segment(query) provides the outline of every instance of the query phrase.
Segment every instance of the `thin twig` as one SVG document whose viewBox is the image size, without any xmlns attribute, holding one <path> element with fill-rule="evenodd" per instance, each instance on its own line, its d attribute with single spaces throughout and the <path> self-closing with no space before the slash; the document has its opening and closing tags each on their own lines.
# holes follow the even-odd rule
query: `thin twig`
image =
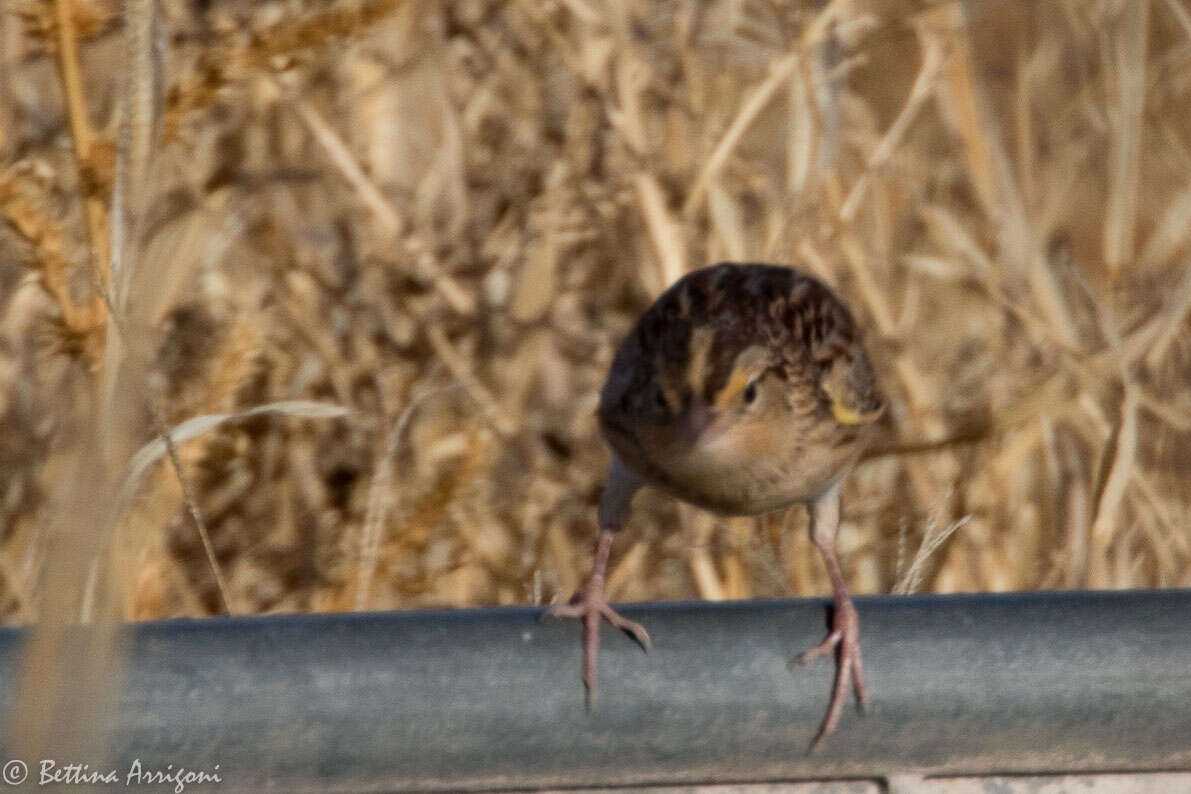
<svg viewBox="0 0 1191 794">
<path fill-rule="evenodd" d="M 298 115 L 327 154 L 332 163 L 348 183 L 357 191 L 364 203 L 383 226 L 386 233 L 395 238 L 400 236 L 405 228 L 404 220 L 398 211 L 369 177 L 342 139 L 310 102 L 304 99 L 296 99 L 295 105 Z M 460 286 L 457 281 L 432 258 L 425 258 L 418 263 L 429 271 L 435 287 L 449 306 L 457 312 L 469 316 L 474 313 L 476 306 L 474 297 Z"/>
<path fill-rule="evenodd" d="M 893 594 L 909 594 L 915 592 L 920 586 L 927 562 L 934 553 L 954 533 L 968 524 L 973 517 L 969 514 L 951 523 L 944 529 L 940 531 L 936 522 L 933 518 L 929 521 L 922 541 L 908 570 L 893 589 Z"/>
<path fill-rule="evenodd" d="M 447 337 L 444 331 L 437 325 L 428 325 L 425 329 L 427 339 L 438 357 L 471 398 L 478 404 L 485 417 L 500 436 L 508 439 L 516 432 L 517 424 L 503 409 L 487 387 L 474 375 L 470 366 Z"/>
<path fill-rule="evenodd" d="M 132 281 L 136 271 L 139 235 L 150 179 L 154 151 L 158 140 L 164 81 L 162 59 L 164 55 L 157 46 L 156 0 L 126 0 L 124 16 L 126 47 L 129 67 L 123 76 L 123 109 L 120 125 L 116 169 L 111 198 L 111 272 L 110 287 L 114 304 L 121 315 L 125 313 Z"/>
<path fill-rule="evenodd" d="M 698 208 L 706 194 L 710 181 L 716 177 L 751 125 L 774 97 L 777 91 L 791 76 L 798 67 L 802 56 L 801 52 L 793 52 L 772 65 L 769 75 L 758 85 L 744 102 L 731 125 L 721 138 L 697 178 L 683 207 L 682 214 L 688 218 Z"/>
<path fill-rule="evenodd" d="M 1110 585 L 1107 568 L 1107 552 L 1117 524 L 1119 510 L 1128 484 L 1133 475 L 1137 451 L 1138 431 L 1138 393 L 1136 386 L 1126 382 L 1115 433 L 1105 452 L 1105 464 L 1102 471 L 1106 473 L 1102 478 L 1091 530 L 1087 587 L 1102 588 Z"/>
<path fill-rule="evenodd" d="M 655 248 L 661 268 L 661 289 L 665 288 L 679 279 L 687 270 L 685 247 L 681 226 L 675 221 L 666 206 L 661 189 L 655 177 L 651 173 L 641 172 L 635 179 L 638 197 L 649 234 Z"/>
<path fill-rule="evenodd" d="M 936 79 L 945 61 L 943 44 L 936 35 L 922 33 L 923 61 L 908 98 L 901 111 L 869 156 L 866 170 L 854 184 L 840 211 L 841 220 L 845 223 L 853 222 L 861 200 L 865 194 L 873 173 L 883 167 L 895 151 L 918 112 L 933 91 Z"/>
<path fill-rule="evenodd" d="M 109 243 L 106 228 L 105 208 L 98 191 L 94 159 L 95 137 L 89 121 L 80 70 L 76 28 L 74 22 L 74 4 L 69 0 L 55 0 L 55 17 L 58 51 L 58 62 L 74 149 L 77 172 L 82 194 L 91 254 L 90 263 L 102 284 L 107 285 L 110 277 Z"/>
<path fill-rule="evenodd" d="M 367 506 L 360 538 L 360 569 L 355 598 L 355 611 L 362 611 L 367 607 L 371 584 L 376 568 L 384 522 L 392 506 L 392 476 L 393 468 L 402 437 L 416 409 L 427 399 L 453 388 L 459 388 L 459 383 L 450 386 L 427 390 L 414 396 L 393 424 L 386 438 L 385 446 L 370 486 Z"/>
<path fill-rule="evenodd" d="M 1155 368 L 1165 359 L 1170 347 L 1184 328 L 1184 321 L 1191 310 L 1191 260 L 1184 265 L 1183 276 L 1166 306 L 1155 320 L 1148 350 L 1145 355 L 1145 364 L 1152 369 Z"/>
<path fill-rule="evenodd" d="M 1145 95 L 1146 54 L 1149 28 L 1149 0 L 1133 0 L 1121 11 L 1123 19 L 1115 32 L 1116 58 L 1113 70 L 1117 79 L 1117 110 L 1109 118 L 1113 121 L 1109 165 L 1109 190 L 1104 231 L 1104 256 L 1111 277 L 1115 277 L 1127 259 L 1133 256 L 1141 167 L 1142 126 Z"/>
<path fill-rule="evenodd" d="M 164 389 L 160 388 L 157 395 L 151 398 L 149 402 L 158 435 L 164 445 L 176 478 L 180 486 L 184 503 L 201 539 L 202 545 L 217 586 L 224 612 L 229 615 L 237 615 L 230 589 L 219 565 L 204 516 L 199 508 L 196 496 L 185 473 L 172 436 L 167 427 L 162 400 L 158 397 Z"/>
</svg>

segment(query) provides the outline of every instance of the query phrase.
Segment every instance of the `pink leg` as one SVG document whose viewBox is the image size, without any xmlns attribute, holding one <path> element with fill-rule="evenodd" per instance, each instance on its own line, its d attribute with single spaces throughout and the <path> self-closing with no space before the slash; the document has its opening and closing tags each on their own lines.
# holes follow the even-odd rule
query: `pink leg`
<svg viewBox="0 0 1191 794">
<path fill-rule="evenodd" d="M 832 630 L 822 643 L 798 656 L 797 663 L 803 664 L 833 651 L 837 651 L 837 670 L 828 709 L 812 747 L 812 752 L 820 747 L 828 735 L 835 731 L 851 683 L 854 689 L 861 713 L 868 709 L 868 694 L 864 678 L 859 639 L 859 621 L 857 613 L 847 591 L 835 551 L 835 536 L 839 518 L 839 495 L 837 486 L 812 506 L 812 539 L 822 555 L 833 589 L 833 609 Z"/>
<path fill-rule="evenodd" d="M 583 622 L 583 653 L 582 676 L 586 687 L 588 708 L 594 708 L 598 690 L 598 659 L 600 619 L 606 619 L 614 626 L 631 634 L 647 652 L 652 645 L 647 631 L 640 624 L 623 618 L 609 606 L 604 596 L 604 582 L 608 558 L 615 533 L 613 529 L 605 528 L 600 530 L 592 573 L 587 586 L 573 595 L 568 604 L 553 607 L 548 614 L 555 617 L 568 618 L 580 618 Z"/>
</svg>

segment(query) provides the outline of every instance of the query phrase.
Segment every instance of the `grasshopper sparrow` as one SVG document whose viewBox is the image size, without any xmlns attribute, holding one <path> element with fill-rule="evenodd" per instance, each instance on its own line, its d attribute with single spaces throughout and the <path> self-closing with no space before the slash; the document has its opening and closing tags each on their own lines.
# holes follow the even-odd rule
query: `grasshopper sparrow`
<svg viewBox="0 0 1191 794">
<path fill-rule="evenodd" d="M 644 313 L 616 355 L 600 398 L 599 424 L 614 454 L 599 512 L 599 533 L 592 574 L 587 586 L 550 614 L 583 619 L 583 677 L 591 704 L 596 694 L 600 618 L 630 633 L 648 651 L 650 639 L 643 627 L 618 615 L 604 598 L 604 577 L 613 538 L 626 521 L 633 496 L 644 485 L 653 485 L 688 503 L 725 515 L 757 515 L 803 503 L 809 505 L 812 540 L 822 555 L 834 593 L 832 631 L 820 645 L 799 656 L 800 663 L 837 650 L 837 672 L 829 706 L 816 739 L 816 746 L 835 728 L 851 683 L 862 708 L 868 702 L 861 661 L 858 617 L 845 585 L 835 551 L 842 480 L 856 461 L 885 406 L 850 312 L 825 284 L 794 269 L 769 265 L 723 263 L 692 272 L 674 284 Z"/>
</svg>

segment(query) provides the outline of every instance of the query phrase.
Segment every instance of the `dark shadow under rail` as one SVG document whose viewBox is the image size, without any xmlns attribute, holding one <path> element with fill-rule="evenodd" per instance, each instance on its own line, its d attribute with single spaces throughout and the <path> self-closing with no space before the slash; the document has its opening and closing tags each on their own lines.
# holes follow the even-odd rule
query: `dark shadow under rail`
<svg viewBox="0 0 1191 794">
<path fill-rule="evenodd" d="M 113 734 L 113 767 L 125 768 L 137 757 L 145 767 L 219 768 L 224 785 L 200 790 L 370 791 L 484 789 L 882 776 L 901 773 L 956 774 L 1172 770 L 1191 768 L 1191 590 L 858 598 L 865 663 L 875 709 L 861 718 L 851 706 L 821 752 L 806 754 L 826 704 L 834 665 L 824 661 L 789 669 L 788 659 L 822 639 L 829 607 L 818 599 L 636 605 L 622 613 L 647 625 L 656 646 L 647 656 L 628 638 L 605 626 L 599 708 L 586 712 L 579 676 L 579 626 L 571 621 L 538 620 L 542 610 L 524 608 L 197 620 L 139 624 L 132 629 L 125 685 Z M 0 705 L 11 715 L 21 631 L 0 630 Z"/>
</svg>

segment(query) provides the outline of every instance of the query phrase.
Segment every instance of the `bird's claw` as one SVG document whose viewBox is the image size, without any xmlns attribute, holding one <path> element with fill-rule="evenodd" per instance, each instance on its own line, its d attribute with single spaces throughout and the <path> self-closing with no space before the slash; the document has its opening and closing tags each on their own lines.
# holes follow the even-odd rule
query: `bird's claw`
<svg viewBox="0 0 1191 794">
<path fill-rule="evenodd" d="M 579 618 L 584 619 L 593 614 L 606 620 L 613 626 L 628 634 L 648 653 L 652 648 L 652 641 L 647 631 L 641 624 L 623 617 L 608 604 L 602 595 L 587 597 L 584 590 L 578 590 L 566 604 L 557 604 L 542 614 L 539 620 L 549 617 L 560 618 Z"/>
<path fill-rule="evenodd" d="M 648 653 L 652 647 L 651 639 L 647 631 L 641 624 L 623 617 L 611 608 L 608 604 L 604 603 L 599 610 L 602 617 L 615 627 L 627 633 Z"/>
<path fill-rule="evenodd" d="M 583 657 L 582 676 L 586 687 L 588 708 L 594 708 L 598 690 L 598 671 L 599 625 L 601 618 L 628 634 L 648 653 L 651 648 L 651 639 L 643 626 L 620 615 L 608 604 L 603 595 L 602 588 L 594 589 L 590 587 L 576 592 L 566 604 L 556 605 L 543 614 L 553 617 L 582 619 L 583 625 Z"/>
<path fill-rule="evenodd" d="M 793 663 L 803 665 L 833 651 L 837 651 L 837 666 L 836 675 L 827 712 L 811 748 L 812 753 L 820 748 L 827 736 L 833 732 L 837 726 L 850 685 L 854 689 L 859 712 L 865 714 L 870 708 L 867 688 L 864 678 L 859 638 L 859 623 L 858 616 L 849 598 L 833 609 L 833 624 L 831 633 L 819 645 L 804 652 L 794 659 Z"/>
</svg>

